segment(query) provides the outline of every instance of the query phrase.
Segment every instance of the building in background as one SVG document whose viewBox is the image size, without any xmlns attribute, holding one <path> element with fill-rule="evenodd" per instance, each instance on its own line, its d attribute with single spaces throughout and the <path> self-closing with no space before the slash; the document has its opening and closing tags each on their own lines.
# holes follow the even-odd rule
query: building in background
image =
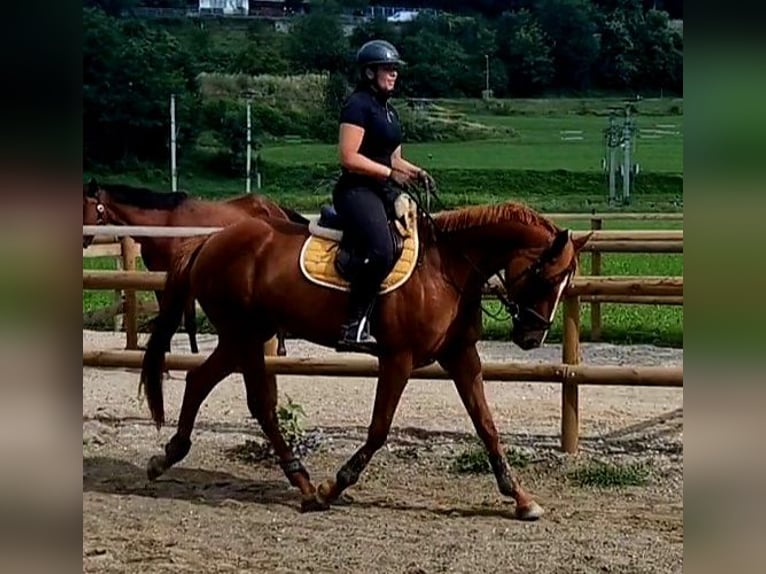
<svg viewBox="0 0 766 574">
<path fill-rule="evenodd" d="M 247 16 L 249 13 L 249 0 L 198 0 L 198 11 L 200 15 L 236 15 Z"/>
</svg>

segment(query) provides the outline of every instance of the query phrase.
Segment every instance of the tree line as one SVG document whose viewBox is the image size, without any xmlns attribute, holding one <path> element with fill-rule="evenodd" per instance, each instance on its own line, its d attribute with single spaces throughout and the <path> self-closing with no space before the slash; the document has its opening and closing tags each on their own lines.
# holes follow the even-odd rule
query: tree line
<svg viewBox="0 0 766 574">
<path fill-rule="evenodd" d="M 495 97 L 525 97 L 563 95 L 591 95 L 600 93 L 681 95 L 682 91 L 683 45 L 682 35 L 671 27 L 669 13 L 641 0 L 528 0 L 471 2 L 471 12 L 422 13 L 414 22 L 394 25 L 382 19 L 367 21 L 345 36 L 341 13 L 352 7 L 362 9 L 368 1 L 312 1 L 310 13 L 293 19 L 288 33 L 279 33 L 269 22 L 255 21 L 248 25 L 245 42 L 215 43 L 209 27 L 179 22 L 153 22 L 117 17 L 123 7 L 136 5 L 136 0 L 86 0 L 83 12 L 83 78 L 84 140 L 86 160 L 107 164 L 128 158 L 163 161 L 167 156 L 168 96 L 175 92 L 181 150 L 188 147 L 205 127 L 197 77 L 200 72 L 289 75 L 307 72 L 329 72 L 351 84 L 355 81 L 354 52 L 363 42 L 373 38 L 385 38 L 397 46 L 408 65 L 402 70 L 401 94 L 410 97 L 480 97 L 488 82 Z M 450 0 L 422 3 L 400 0 L 396 5 L 440 5 L 449 10 Z"/>
</svg>

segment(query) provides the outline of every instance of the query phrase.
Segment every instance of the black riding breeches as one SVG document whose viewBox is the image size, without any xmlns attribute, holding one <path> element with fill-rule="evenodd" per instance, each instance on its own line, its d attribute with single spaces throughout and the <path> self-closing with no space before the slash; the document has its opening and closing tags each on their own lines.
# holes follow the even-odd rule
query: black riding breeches
<svg viewBox="0 0 766 574">
<path fill-rule="evenodd" d="M 348 234 L 348 241 L 343 241 L 355 252 L 361 255 L 354 283 L 358 282 L 360 288 L 376 289 L 392 269 L 394 262 L 394 243 L 390 230 L 384 200 L 374 191 L 365 187 L 354 187 L 352 188 L 336 188 L 333 192 L 333 201 L 336 212 L 342 217 L 344 228 L 344 240 Z"/>
</svg>

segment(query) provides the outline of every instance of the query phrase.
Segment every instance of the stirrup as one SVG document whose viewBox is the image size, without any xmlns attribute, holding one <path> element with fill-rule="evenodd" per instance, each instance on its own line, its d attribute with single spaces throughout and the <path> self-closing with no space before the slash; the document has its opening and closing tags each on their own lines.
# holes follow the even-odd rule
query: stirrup
<svg viewBox="0 0 766 574">
<path fill-rule="evenodd" d="M 374 339 L 358 341 L 351 339 L 340 339 L 336 344 L 335 348 L 337 352 L 352 352 L 367 353 L 377 357 L 378 345 Z"/>
<path fill-rule="evenodd" d="M 358 352 L 376 354 L 378 344 L 375 338 L 369 332 L 369 324 L 367 316 L 363 316 L 361 319 L 344 324 L 342 328 L 341 336 L 336 344 L 336 350 L 340 352 Z"/>
</svg>

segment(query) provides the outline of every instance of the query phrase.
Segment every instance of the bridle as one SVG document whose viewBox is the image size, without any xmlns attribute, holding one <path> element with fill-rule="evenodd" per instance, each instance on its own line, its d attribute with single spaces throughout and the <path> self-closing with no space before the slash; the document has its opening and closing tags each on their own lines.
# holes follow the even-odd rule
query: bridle
<svg viewBox="0 0 766 574">
<path fill-rule="evenodd" d="M 574 272 L 573 265 L 556 275 L 555 279 L 546 278 L 542 277 L 542 270 L 548 259 L 553 246 L 540 255 L 531 265 L 508 281 L 503 281 L 498 271 L 489 278 L 497 277 L 500 281 L 489 288 L 501 302 L 513 320 L 526 325 L 531 330 L 548 331 L 552 325 L 551 318 L 555 316 L 556 306 L 564 291 L 569 285 Z M 508 297 L 506 287 L 515 283 L 527 275 L 531 275 L 530 281 L 536 281 L 548 288 L 553 285 L 559 285 L 555 303 L 549 319 L 543 316 L 531 307 L 520 305 Z M 502 289 L 499 285 L 503 285 Z"/>
<path fill-rule="evenodd" d="M 102 226 L 109 224 L 108 220 L 106 216 L 106 207 L 99 197 L 98 192 L 92 193 L 90 191 L 86 193 L 86 197 L 89 198 L 94 199 L 96 203 L 95 207 L 96 211 L 96 225 Z M 92 235 L 90 239 L 85 247 L 89 246 L 93 239 Z"/>
</svg>

